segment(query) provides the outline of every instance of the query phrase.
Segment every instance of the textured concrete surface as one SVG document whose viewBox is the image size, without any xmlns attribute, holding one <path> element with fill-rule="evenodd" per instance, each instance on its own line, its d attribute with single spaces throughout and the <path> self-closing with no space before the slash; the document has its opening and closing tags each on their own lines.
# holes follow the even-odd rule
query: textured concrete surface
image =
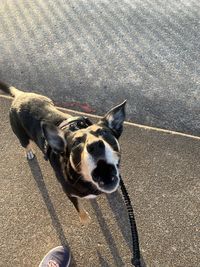
<svg viewBox="0 0 200 267">
<path fill-rule="evenodd" d="M 48 163 L 44 161 L 40 152 L 36 148 L 37 158 L 28 163 L 24 156 L 24 152 L 11 130 L 8 121 L 8 112 L 11 100 L 0 98 L 0 232 L 0 255 L 1 261 L 0 266 L 31 267 L 38 266 L 40 260 L 52 247 L 62 244 L 69 244 L 73 253 L 73 266 L 82 267 L 115 267 L 130 266 L 131 246 L 130 231 L 126 211 L 119 191 L 107 197 L 103 196 L 94 201 L 83 201 L 92 218 L 91 224 L 86 227 L 81 227 L 74 209 L 65 196 L 54 175 Z M 138 226 L 141 248 L 146 267 L 200 267 L 199 223 L 200 203 L 200 182 L 199 178 L 200 170 L 200 140 L 173 134 L 139 128 L 130 125 L 126 125 L 121 141 L 123 153 L 122 164 L 122 173 L 133 203 Z"/>
<path fill-rule="evenodd" d="M 199 135 L 200 123 L 199 117 L 200 109 L 200 19 L 200 0 L 170 0 L 166 1 L 156 0 L 124 0 L 120 1 L 98 0 L 47 0 L 0 0 L 0 78 L 26 90 L 42 92 L 56 100 L 59 105 L 102 115 L 109 107 L 127 98 L 128 102 L 128 120 L 143 124 L 195 134 Z"/>
</svg>

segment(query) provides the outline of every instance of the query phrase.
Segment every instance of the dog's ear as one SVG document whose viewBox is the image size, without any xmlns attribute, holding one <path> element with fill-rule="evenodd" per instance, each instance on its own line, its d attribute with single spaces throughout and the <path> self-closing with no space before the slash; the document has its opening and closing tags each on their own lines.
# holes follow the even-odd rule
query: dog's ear
<svg viewBox="0 0 200 267">
<path fill-rule="evenodd" d="M 42 122 L 41 127 L 42 125 L 43 134 L 48 143 L 53 150 L 58 153 L 61 153 L 65 151 L 66 143 L 64 136 L 64 134 L 62 130 L 61 130 L 57 127 L 55 125 L 44 122 Z"/>
<path fill-rule="evenodd" d="M 123 123 L 125 119 L 125 111 L 126 99 L 125 101 L 111 109 L 103 118 L 101 121 L 101 122 L 112 130 L 116 138 L 119 138 L 123 130 Z"/>
</svg>

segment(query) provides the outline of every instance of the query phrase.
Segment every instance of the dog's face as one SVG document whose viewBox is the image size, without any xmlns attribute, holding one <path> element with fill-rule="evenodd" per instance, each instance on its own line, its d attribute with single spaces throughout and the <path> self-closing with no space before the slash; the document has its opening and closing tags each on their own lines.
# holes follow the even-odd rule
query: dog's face
<svg viewBox="0 0 200 267">
<path fill-rule="evenodd" d="M 94 184 L 97 188 L 99 190 L 106 193 L 112 193 L 117 189 L 120 180 L 119 175 L 120 149 L 118 141 L 123 129 L 123 124 L 125 117 L 125 101 L 123 103 L 110 110 L 99 122 L 88 127 L 77 131 L 65 134 L 62 130 L 50 128 L 45 131 L 47 140 L 50 146 L 59 153 L 59 151 L 67 154 L 71 165 L 75 172 L 80 174 L 84 180 L 88 181 Z"/>
</svg>

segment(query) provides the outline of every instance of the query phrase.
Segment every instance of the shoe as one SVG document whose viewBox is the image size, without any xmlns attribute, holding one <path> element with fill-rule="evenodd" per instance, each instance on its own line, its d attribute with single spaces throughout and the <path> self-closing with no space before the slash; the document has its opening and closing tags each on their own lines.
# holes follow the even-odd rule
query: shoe
<svg viewBox="0 0 200 267">
<path fill-rule="evenodd" d="M 45 256 L 41 262 L 39 266 L 40 267 L 69 267 L 69 265 L 71 261 L 71 255 L 69 249 L 65 248 L 62 246 L 58 246 L 49 251 Z"/>
</svg>

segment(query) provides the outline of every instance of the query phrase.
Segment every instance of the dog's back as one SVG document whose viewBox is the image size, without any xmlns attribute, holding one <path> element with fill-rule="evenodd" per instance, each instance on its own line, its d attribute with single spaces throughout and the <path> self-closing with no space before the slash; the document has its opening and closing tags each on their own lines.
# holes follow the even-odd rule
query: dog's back
<svg viewBox="0 0 200 267">
<path fill-rule="evenodd" d="M 38 109 L 38 107 L 47 108 L 54 105 L 52 101 L 52 100 L 45 96 L 34 93 L 24 92 L 12 86 L 10 86 L 1 81 L 0 82 L 0 89 L 6 93 L 12 96 L 15 99 L 13 99 L 11 108 L 16 110 L 17 111 L 24 109 L 24 108 L 28 110 L 30 109 L 32 111 L 36 111 L 36 105 Z"/>
<path fill-rule="evenodd" d="M 0 82 L 0 89 L 6 93 L 11 95 L 13 98 L 12 104 L 10 110 L 10 121 L 13 132 L 16 134 L 22 146 L 26 148 L 29 143 L 29 140 L 33 140 L 41 149 L 41 138 L 42 134 L 41 125 L 41 121 L 49 122 L 55 125 L 59 124 L 62 120 L 69 118 L 70 116 L 59 111 L 54 105 L 51 99 L 45 96 L 36 93 L 24 92 L 12 86 L 7 86 L 4 82 Z"/>
<path fill-rule="evenodd" d="M 0 81 L 0 89 L 6 93 L 12 95 L 10 96 L 14 97 L 12 102 L 11 109 L 11 114 L 14 110 L 18 115 L 20 120 L 23 120 L 23 111 L 26 111 L 30 117 L 37 119 L 49 121 L 54 123 L 55 120 L 55 122 L 59 119 L 65 119 L 69 117 L 71 117 L 70 116 L 59 111 L 54 105 L 53 101 L 49 98 L 45 96 L 39 94 L 27 92 L 22 91 L 12 86 L 10 86 Z"/>
</svg>

